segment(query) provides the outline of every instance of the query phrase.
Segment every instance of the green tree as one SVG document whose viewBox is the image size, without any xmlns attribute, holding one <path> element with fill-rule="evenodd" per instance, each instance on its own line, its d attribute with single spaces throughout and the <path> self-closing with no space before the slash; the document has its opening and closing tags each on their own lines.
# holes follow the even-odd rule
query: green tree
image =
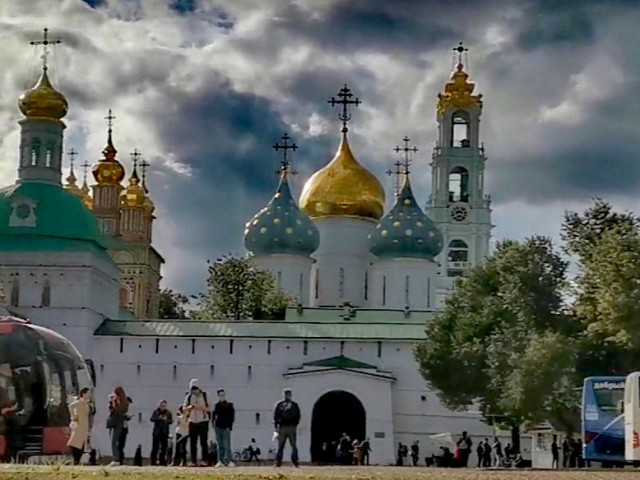
<svg viewBox="0 0 640 480">
<path fill-rule="evenodd" d="M 188 313 L 186 308 L 189 302 L 188 297 L 184 295 L 165 287 L 160 293 L 159 300 L 159 319 L 188 319 Z"/>
<path fill-rule="evenodd" d="M 292 302 L 291 298 L 278 288 L 273 277 L 269 271 L 257 268 L 251 259 L 229 255 L 219 258 L 214 262 L 209 261 L 207 285 L 207 291 L 200 296 L 200 309 L 197 315 L 200 318 L 209 320 L 284 319 L 286 307 Z"/>
<path fill-rule="evenodd" d="M 632 213 L 615 213 L 609 204 L 601 200 L 596 200 L 593 206 L 580 215 L 574 212 L 567 212 L 562 230 L 567 252 L 577 259 L 580 271 L 575 281 L 573 311 L 583 326 L 577 368 L 581 376 L 621 374 L 625 375 L 631 371 L 640 369 L 640 339 L 637 334 L 640 329 L 640 230 L 638 220 Z"/>
<path fill-rule="evenodd" d="M 575 389 L 575 343 L 571 338 L 577 328 L 571 317 L 567 315 L 563 297 L 566 288 L 568 263 L 562 259 L 548 238 L 533 237 L 521 243 L 510 241 L 500 243 L 495 253 L 484 263 L 472 268 L 459 280 L 452 296 L 446 301 L 444 309 L 428 323 L 425 340 L 416 347 L 415 355 L 424 377 L 447 407 L 460 410 L 476 404 L 487 421 L 496 422 L 511 429 L 513 446 L 519 450 L 519 428 L 525 422 L 535 423 L 552 417 L 561 421 L 566 420 L 561 414 L 567 405 L 574 405 L 578 399 Z"/>
</svg>

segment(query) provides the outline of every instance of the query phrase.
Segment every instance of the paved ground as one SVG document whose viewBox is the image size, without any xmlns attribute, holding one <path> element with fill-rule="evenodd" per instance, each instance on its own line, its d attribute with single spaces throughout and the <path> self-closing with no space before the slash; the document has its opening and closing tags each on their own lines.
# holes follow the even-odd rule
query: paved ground
<svg viewBox="0 0 640 480">
<path fill-rule="evenodd" d="M 0 470 L 0 480 L 22 480 L 27 479 L 50 480 L 80 480 L 84 478 L 97 480 L 102 477 L 107 477 L 111 480 L 176 480 L 200 477 L 213 479 L 262 480 L 281 480 L 285 479 L 316 480 L 322 479 L 341 480 L 405 479 L 410 480 L 522 480 L 526 479 L 541 480 L 569 480 L 628 479 L 639 479 L 640 475 L 632 470 L 562 470 L 558 471 L 544 470 L 496 470 L 383 467 L 327 467 L 305 466 L 298 468 L 287 466 L 277 469 L 273 467 L 240 467 L 232 469 L 153 467 L 72 467 L 58 465 L 42 466 L 1 465 Z"/>
</svg>

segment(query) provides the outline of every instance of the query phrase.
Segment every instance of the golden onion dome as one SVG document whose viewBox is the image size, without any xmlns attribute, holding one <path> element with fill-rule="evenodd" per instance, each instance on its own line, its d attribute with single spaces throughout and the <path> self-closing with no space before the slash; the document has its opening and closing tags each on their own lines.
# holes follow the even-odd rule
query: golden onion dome
<svg viewBox="0 0 640 480">
<path fill-rule="evenodd" d="M 53 88 L 48 77 L 46 67 L 45 67 L 35 86 L 21 95 L 19 99 L 19 107 L 22 113 L 28 118 L 35 117 L 40 117 L 58 119 L 64 118 L 68 111 L 68 104 L 65 97 L 59 92 Z"/>
<path fill-rule="evenodd" d="M 144 207 L 146 195 L 143 187 L 141 186 L 136 167 L 134 167 L 132 174 L 130 178 L 128 187 L 120 194 L 120 199 L 122 207 L 127 208 L 135 208 Z"/>
<path fill-rule="evenodd" d="M 312 218 L 327 216 L 354 216 L 378 220 L 383 216 L 385 201 L 385 195 L 383 187 L 377 178 L 370 172 L 359 164 L 352 154 L 345 132 L 343 134 L 341 142 L 336 154 L 329 164 L 313 174 L 306 183 L 300 197 L 300 208 Z"/>
<path fill-rule="evenodd" d="M 124 166 L 116 159 L 116 155 L 117 151 L 113 145 L 111 135 L 111 130 L 109 130 L 108 141 L 107 145 L 103 150 L 103 156 L 105 157 L 92 166 L 92 174 L 99 185 L 119 185 L 124 178 L 125 174 Z"/>
</svg>

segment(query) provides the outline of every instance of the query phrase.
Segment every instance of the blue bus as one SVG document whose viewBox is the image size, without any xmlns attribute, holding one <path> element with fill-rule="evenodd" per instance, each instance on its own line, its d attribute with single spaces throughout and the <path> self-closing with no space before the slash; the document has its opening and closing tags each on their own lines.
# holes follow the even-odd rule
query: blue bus
<svg viewBox="0 0 640 480">
<path fill-rule="evenodd" d="M 586 461 L 600 462 L 603 467 L 621 465 L 625 463 L 625 445 L 624 404 L 625 376 L 589 377 L 584 380 L 581 418 L 582 428 L 582 437 L 584 444 L 584 450 L 583 454 Z"/>
</svg>

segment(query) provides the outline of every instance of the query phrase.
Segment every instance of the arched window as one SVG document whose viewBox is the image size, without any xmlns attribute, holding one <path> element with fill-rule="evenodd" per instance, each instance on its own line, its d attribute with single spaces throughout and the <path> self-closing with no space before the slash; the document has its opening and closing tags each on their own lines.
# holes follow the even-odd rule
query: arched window
<svg viewBox="0 0 640 480">
<path fill-rule="evenodd" d="M 447 266 L 447 275 L 450 277 L 457 277 L 462 275 L 468 264 L 468 246 L 464 240 L 456 239 L 450 242 L 448 247 Z"/>
<path fill-rule="evenodd" d="M 39 139 L 35 138 L 32 142 L 31 155 L 31 166 L 37 166 L 40 150 L 40 148 L 41 144 Z"/>
<path fill-rule="evenodd" d="M 12 284 L 10 300 L 10 305 L 15 307 L 19 306 L 20 289 L 19 288 L 19 279 L 15 278 L 12 280 Z"/>
<path fill-rule="evenodd" d="M 452 114 L 451 146 L 454 147 L 465 148 L 470 146 L 469 134 L 470 132 L 470 118 L 468 113 L 464 111 L 457 111 Z"/>
<path fill-rule="evenodd" d="M 46 151 L 45 162 L 45 166 L 47 167 L 51 167 L 52 165 L 52 145 L 48 145 Z"/>
<path fill-rule="evenodd" d="M 47 278 L 44 281 L 41 298 L 41 305 L 42 307 L 46 307 L 50 306 L 51 298 L 51 287 L 50 282 Z"/>
<path fill-rule="evenodd" d="M 469 202 L 469 174 L 466 168 L 460 166 L 456 166 L 450 171 L 448 180 L 449 198 L 449 202 Z"/>
</svg>

